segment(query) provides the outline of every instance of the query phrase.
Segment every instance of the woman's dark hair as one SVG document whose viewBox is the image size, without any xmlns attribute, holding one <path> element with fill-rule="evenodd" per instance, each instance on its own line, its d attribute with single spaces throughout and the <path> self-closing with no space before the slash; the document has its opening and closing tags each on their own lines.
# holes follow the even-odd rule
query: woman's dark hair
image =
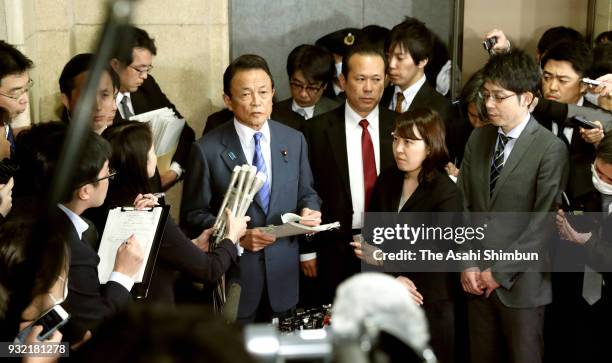
<svg viewBox="0 0 612 363">
<path fill-rule="evenodd" d="M 36 207 L 32 204 L 27 213 L 12 213 L 0 229 L 0 323 L 0 339 L 11 342 L 17 333 L 23 311 L 31 304 L 35 297 L 47 293 L 67 266 L 69 259 L 69 252 L 66 235 L 55 224 L 50 222 L 47 217 L 36 211 L 45 209 Z"/>
<path fill-rule="evenodd" d="M 396 118 L 394 131 L 396 136 L 403 138 L 414 140 L 420 140 L 414 132 L 415 127 L 423 140 L 429 149 L 429 153 L 423 162 L 421 170 L 418 177 L 419 183 L 428 182 L 432 180 L 435 170 L 443 170 L 449 158 L 445 140 L 445 131 L 444 124 L 437 112 L 429 108 L 416 108 L 418 109 L 408 111 L 400 115 Z"/>
<path fill-rule="evenodd" d="M 152 132 L 150 128 L 147 124 L 135 121 L 127 121 L 118 124 L 112 125 L 103 132 L 102 136 L 111 144 L 112 150 L 112 155 L 109 162 L 110 168 L 115 170 L 117 174 L 109 186 L 108 203 L 118 205 L 131 204 L 136 196 L 140 193 L 149 193 L 151 190 L 147 168 L 148 153 L 153 144 L 152 137 Z"/>
</svg>

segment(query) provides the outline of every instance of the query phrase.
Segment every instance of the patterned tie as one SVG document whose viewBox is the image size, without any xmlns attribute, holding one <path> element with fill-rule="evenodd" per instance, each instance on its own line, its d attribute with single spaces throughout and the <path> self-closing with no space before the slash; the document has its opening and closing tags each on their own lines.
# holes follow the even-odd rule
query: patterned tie
<svg viewBox="0 0 612 363">
<path fill-rule="evenodd" d="M 603 275 L 602 274 L 594 270 L 589 266 L 585 264 L 585 269 L 583 277 L 583 283 L 582 296 L 589 305 L 593 305 L 602 298 Z"/>
<path fill-rule="evenodd" d="M 120 103 L 121 103 L 121 105 L 124 117 L 125 120 L 129 120 L 130 117 L 135 115 L 130 111 L 128 104 L 128 97 L 124 95 Z"/>
<path fill-rule="evenodd" d="M 365 201 L 365 210 L 367 211 L 368 208 L 372 190 L 376 181 L 377 175 L 374 150 L 373 144 L 370 133 L 367 129 L 369 122 L 364 119 L 359 122 L 359 124 L 362 128 L 362 133 L 361 140 L 364 181 Z"/>
<path fill-rule="evenodd" d="M 492 165 L 491 164 L 490 177 L 490 194 L 492 195 L 498 178 L 503 169 L 504 163 L 504 150 L 506 145 L 508 141 L 512 137 L 505 136 L 498 132 L 497 146 L 496 147 Z"/>
<path fill-rule="evenodd" d="M 400 113 L 402 113 L 402 105 L 405 98 L 403 93 L 401 92 L 397 92 L 396 96 L 396 101 L 395 112 Z"/>
<path fill-rule="evenodd" d="M 254 134 L 255 150 L 252 164 L 256 167 L 258 172 L 260 171 L 268 176 L 267 170 L 265 162 L 261 148 L 260 141 L 263 135 L 260 131 Z M 270 184 L 267 178 L 266 181 L 262 187 L 257 194 L 257 196 L 264 211 L 267 214 L 269 210 L 270 192 Z"/>
<path fill-rule="evenodd" d="M 305 110 L 306 109 L 300 108 L 299 108 L 295 111 L 299 114 L 305 119 L 308 119 L 308 116 Z"/>
</svg>

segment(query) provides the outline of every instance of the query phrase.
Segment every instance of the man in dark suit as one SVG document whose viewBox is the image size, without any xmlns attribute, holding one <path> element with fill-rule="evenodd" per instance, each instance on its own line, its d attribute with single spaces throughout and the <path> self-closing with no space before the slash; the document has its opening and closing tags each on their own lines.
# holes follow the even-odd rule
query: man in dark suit
<svg viewBox="0 0 612 363">
<path fill-rule="evenodd" d="M 511 362 L 541 362 L 543 355 L 543 336 L 544 308 L 552 299 L 549 263 L 544 247 L 550 236 L 547 226 L 546 212 L 553 211 L 567 172 L 567 151 L 563 143 L 530 116 L 529 109 L 538 83 L 539 71 L 534 61 L 521 50 L 491 57 L 483 71 L 484 83 L 482 93 L 490 124 L 473 131 L 467 143 L 457 185 L 463 194 L 466 210 L 473 212 L 498 212 L 531 213 L 526 221 L 516 216 L 504 221 L 503 227 L 490 221 L 489 230 L 497 233 L 482 242 L 482 248 L 515 252 L 540 252 L 541 258 L 533 265 L 521 265 L 514 261 L 474 261 L 465 264 L 466 269 L 461 273 L 462 288 L 470 294 L 467 301 L 471 362 L 498 362 L 502 356 Z M 463 246 L 468 250 L 472 245 L 466 242 Z"/>
<path fill-rule="evenodd" d="M 323 200 L 323 214 L 326 223 L 338 221 L 342 224 L 340 230 L 316 234 L 313 244 L 314 253 L 303 257 L 302 268 L 315 271 L 320 287 L 320 298 L 322 303 L 332 303 L 336 287 L 345 279 L 358 272 L 360 265 L 349 244 L 353 239 L 353 235 L 359 234 L 363 224 L 363 214 L 366 210 L 370 195 L 378 174 L 384 169 L 395 166 L 392 151 L 392 133 L 394 125 L 394 113 L 378 105 L 384 87 L 386 62 L 384 55 L 372 45 L 361 45 L 350 48 L 343 60 L 343 72 L 340 78 L 342 85 L 346 92 L 347 100 L 344 105 L 311 120 L 307 125 L 304 131 L 308 141 L 310 159 L 315 181 L 315 188 Z M 331 175 L 330 170 L 336 170 Z"/>
<path fill-rule="evenodd" d="M 87 239 L 91 234 L 89 222 L 80 216 L 86 210 L 103 204 L 113 172 L 109 168 L 109 161 L 112 151 L 107 141 L 93 132 L 88 132 L 83 149 L 77 161 L 73 176 L 67 189 L 71 191 L 58 205 L 59 208 L 54 215 L 54 224 L 69 244 L 70 254 L 68 282 L 68 296 L 62 305 L 71 316 L 69 324 L 61 329 L 65 339 L 71 342 L 81 341 L 87 331 L 91 331 L 103 320 L 127 305 L 131 300 L 130 291 L 134 283 L 133 278 L 140 269 L 143 259 L 143 249 L 132 236 L 118 248 L 113 271 L 110 276 L 104 276 L 108 281 L 105 285 L 101 285 L 97 267 L 100 260 L 96 250 L 91 246 L 96 243 Z M 20 146 L 20 158 L 32 168 L 33 175 L 40 177 L 34 183 L 32 190 L 40 200 L 44 200 L 52 179 L 66 133 L 65 125 L 58 123 L 43 123 L 25 131 Z"/>
<path fill-rule="evenodd" d="M 574 295 L 579 297 L 579 304 L 572 303 L 572 311 L 568 312 L 577 318 L 568 322 L 567 314 L 559 318 L 565 323 L 566 338 L 558 336 L 557 344 L 551 351 L 553 357 L 550 361 L 586 361 L 597 361 L 609 354 L 609 327 L 612 322 L 612 199 L 612 135 L 607 134 L 597 147 L 596 156 L 592 169 L 592 182 L 596 190 L 593 198 L 599 202 L 600 208 L 597 213 L 587 214 L 597 221 L 593 228 L 589 231 L 581 233 L 576 231 L 575 219 L 568 221 L 566 216 L 564 211 L 558 209 L 557 216 L 557 226 L 560 236 L 577 247 L 574 256 L 584 256 L 585 273 L 580 273 L 579 289 L 574 291 Z M 557 354 L 556 350 L 560 350 L 564 355 Z M 567 349 L 561 349 L 566 346 L 571 346 Z"/>
<path fill-rule="evenodd" d="M 294 308 L 298 301 L 299 251 L 297 238 L 276 238 L 257 227 L 281 223 L 281 213 L 293 212 L 315 220 L 303 224 L 316 225 L 320 223 L 320 200 L 313 188 L 312 174 L 309 166 L 306 141 L 301 133 L 270 119 L 274 89 L 271 74 L 265 59 L 255 55 L 242 55 L 232 62 L 224 73 L 224 100 L 227 106 L 235 115 L 233 121 L 225 123 L 209 133 L 192 146 L 183 193 L 181 212 L 181 226 L 192 236 L 213 225 L 229 183 L 234 166 L 250 163 L 266 175 L 268 179 L 246 212 L 251 219 L 251 227 L 240 241 L 241 251 L 237 268 L 231 269 L 226 277 L 230 284 L 237 282 L 241 287 L 237 318 L 239 322 L 267 321 L 274 316 L 283 316 Z"/>
<path fill-rule="evenodd" d="M 13 46 L 1 40 L 0 41 L 0 160 L 11 157 L 15 147 L 14 132 L 10 124 L 12 119 L 26 111 L 29 100 L 28 92 L 32 85 L 32 81 L 29 75 L 29 71 L 33 66 L 33 62 Z"/>
<path fill-rule="evenodd" d="M 408 17 L 405 21 L 393 27 L 385 45 L 388 59 L 388 68 L 387 72 L 391 83 L 384 91 L 381 101 L 382 106 L 398 113 L 402 113 L 408 110 L 412 110 L 418 107 L 429 107 L 439 113 L 446 126 L 447 130 L 452 117 L 452 110 L 449 102 L 426 81 L 425 68 L 432 58 L 434 45 L 434 35 L 421 21 Z"/>
<path fill-rule="evenodd" d="M 116 100 L 118 112 L 115 117 L 115 123 L 128 119 L 132 116 L 161 108 L 167 107 L 173 110 L 178 118 L 183 118 L 172 102 L 168 99 L 154 79 L 149 73 L 153 67 L 152 62 L 157 50 L 153 39 L 149 37 L 147 31 L 129 26 L 122 29 L 122 35 L 127 42 L 119 49 L 111 60 L 111 65 L 120 78 L 120 85 Z M 186 123 L 181 133 L 176 151 L 173 157 L 169 170 L 159 175 L 162 189 L 167 189 L 180 179 L 187 161 L 189 149 L 195 138 L 195 134 L 192 128 Z"/>
<path fill-rule="evenodd" d="M 335 72 L 333 55 L 321 47 L 303 44 L 297 47 L 289 54 L 287 62 L 287 72 L 290 82 L 291 98 L 275 103 L 273 107 L 272 118 L 299 130 L 303 128 L 304 121 L 331 110 L 340 104 L 322 95 L 324 90 L 331 85 Z"/>
</svg>

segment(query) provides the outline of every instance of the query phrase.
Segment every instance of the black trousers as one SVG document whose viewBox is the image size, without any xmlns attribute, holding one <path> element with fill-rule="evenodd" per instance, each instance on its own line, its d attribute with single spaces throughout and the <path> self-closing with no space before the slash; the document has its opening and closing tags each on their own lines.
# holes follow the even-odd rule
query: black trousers
<svg viewBox="0 0 612 363">
<path fill-rule="evenodd" d="M 542 363 L 544 348 L 543 331 L 545 306 L 530 308 L 513 308 L 505 306 L 494 291 L 489 297 L 470 295 L 467 303 L 471 363 Z"/>
</svg>

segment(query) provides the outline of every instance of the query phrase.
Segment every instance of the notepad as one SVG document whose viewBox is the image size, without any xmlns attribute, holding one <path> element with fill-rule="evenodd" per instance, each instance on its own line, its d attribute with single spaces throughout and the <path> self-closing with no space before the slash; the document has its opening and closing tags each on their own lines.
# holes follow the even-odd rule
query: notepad
<svg viewBox="0 0 612 363">
<path fill-rule="evenodd" d="M 159 206 L 150 209 L 140 210 L 118 207 L 110 210 L 106 222 L 98 251 L 100 262 L 98 266 L 98 274 L 101 284 L 107 283 L 113 269 L 118 247 L 133 234 L 143 249 L 144 261 L 139 271 L 134 278 L 135 286 L 142 283 L 146 294 L 155 263 L 169 208 L 168 206 Z"/>
</svg>

